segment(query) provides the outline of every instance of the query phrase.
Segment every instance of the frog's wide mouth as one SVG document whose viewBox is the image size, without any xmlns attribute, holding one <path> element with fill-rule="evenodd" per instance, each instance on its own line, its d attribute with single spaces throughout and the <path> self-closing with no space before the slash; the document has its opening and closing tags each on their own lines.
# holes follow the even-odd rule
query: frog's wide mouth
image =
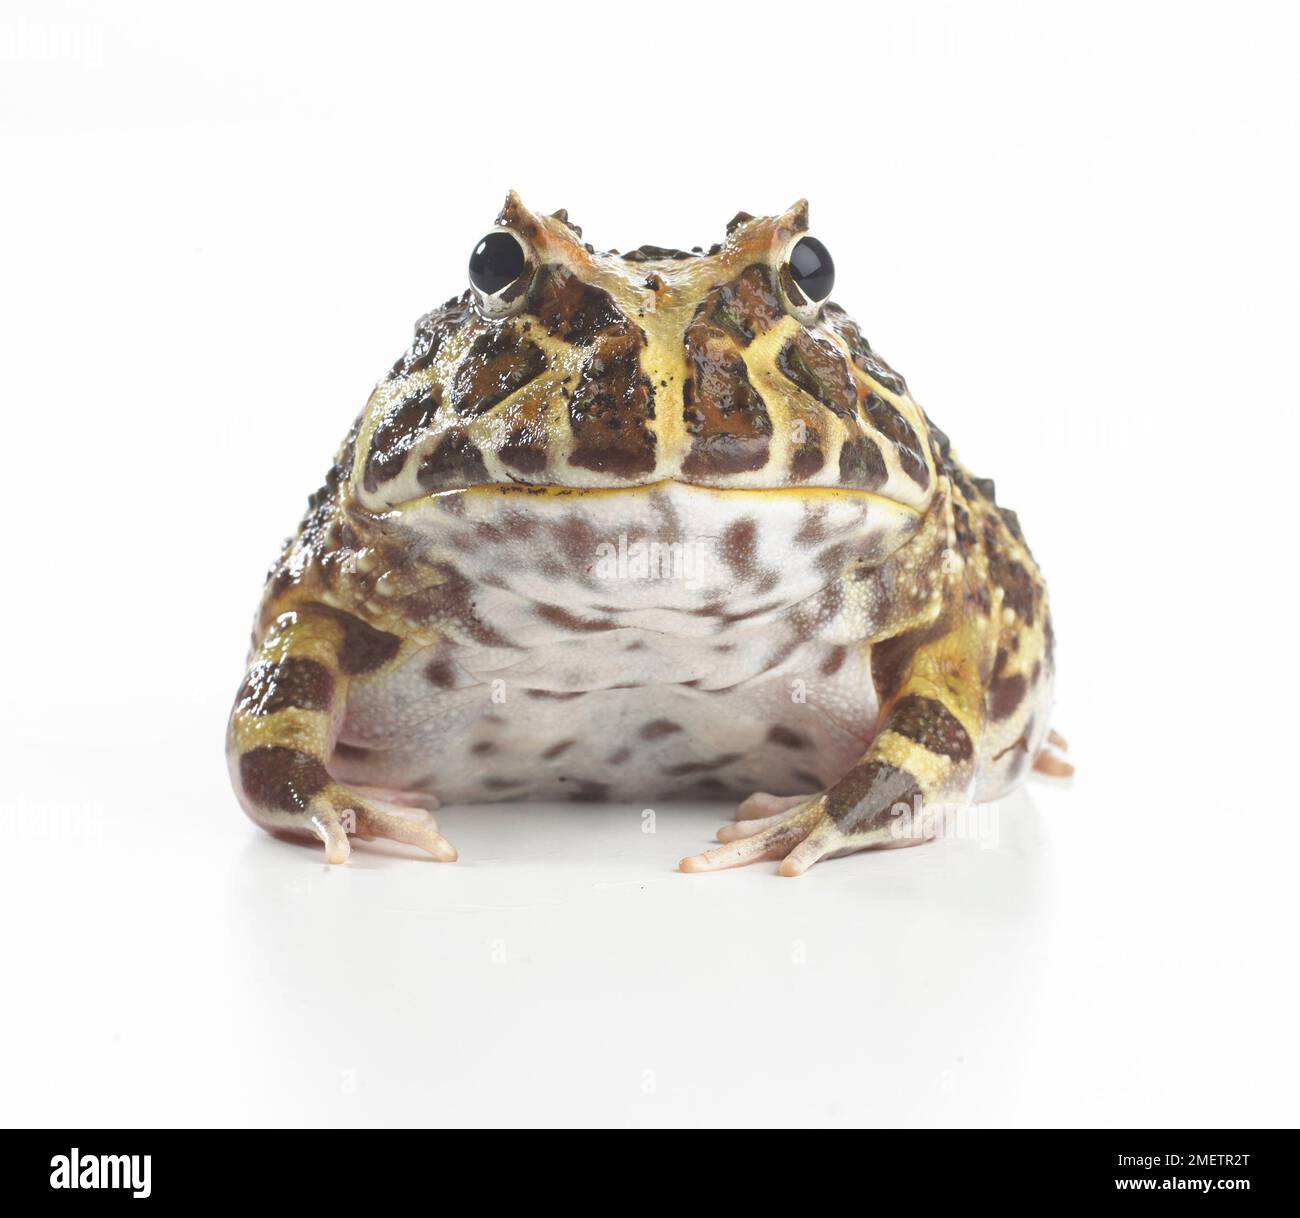
<svg viewBox="0 0 1300 1218">
<path fill-rule="evenodd" d="M 925 529 L 925 516 L 912 507 L 868 491 L 839 487 L 721 488 L 666 480 L 629 487 L 569 488 L 549 484 L 497 483 L 437 491 L 403 504 L 378 517 L 432 569 L 454 569 L 487 597 L 506 597 L 511 606 L 543 606 L 538 612 L 592 630 L 629 626 L 678 634 L 716 631 L 741 621 L 753 628 L 817 596 L 852 566 L 866 568 L 881 563 Z M 537 626 L 527 612 L 516 625 L 521 632 Z"/>
<path fill-rule="evenodd" d="M 388 510 L 401 511 L 422 503 L 459 498 L 518 497 L 542 500 L 591 500 L 650 497 L 657 494 L 674 493 L 716 498 L 720 502 L 734 503 L 751 501 L 856 502 L 872 504 L 905 517 L 921 518 L 924 510 L 886 496 L 858 488 L 825 486 L 741 487 L 720 487 L 674 479 L 662 479 L 654 482 L 615 487 L 568 487 L 554 484 L 517 481 L 502 483 L 482 483 L 436 491 L 394 504 Z"/>
</svg>

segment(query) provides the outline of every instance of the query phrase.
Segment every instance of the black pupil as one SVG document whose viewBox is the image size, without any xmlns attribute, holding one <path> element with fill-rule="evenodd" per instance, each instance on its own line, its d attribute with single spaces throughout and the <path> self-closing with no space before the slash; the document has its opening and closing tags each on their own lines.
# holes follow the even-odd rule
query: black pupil
<svg viewBox="0 0 1300 1218">
<path fill-rule="evenodd" d="M 475 288 L 487 295 L 494 295 L 513 282 L 523 273 L 525 266 L 524 252 L 517 240 L 507 232 L 491 232 L 481 240 L 472 253 L 469 263 L 469 278 Z"/>
<path fill-rule="evenodd" d="M 791 276 L 798 287 L 811 301 L 820 302 L 829 297 L 834 281 L 834 263 L 824 243 L 813 237 L 805 236 L 796 244 L 791 252 L 789 262 Z"/>
</svg>

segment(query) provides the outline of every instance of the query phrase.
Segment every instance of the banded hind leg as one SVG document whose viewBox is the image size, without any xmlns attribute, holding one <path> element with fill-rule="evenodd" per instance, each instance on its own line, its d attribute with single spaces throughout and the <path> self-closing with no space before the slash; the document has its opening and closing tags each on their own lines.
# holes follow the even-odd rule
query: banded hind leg
<svg viewBox="0 0 1300 1218">
<path fill-rule="evenodd" d="M 947 818 L 970 804 L 976 776 L 977 746 L 984 723 L 985 677 L 969 632 L 958 630 L 919 645 L 882 711 L 879 728 L 867 752 L 851 770 L 825 791 L 794 801 L 754 795 L 742 805 L 737 819 L 718 831 L 719 847 L 680 861 L 681 870 L 692 872 L 721 870 L 762 860 L 781 860 L 779 871 L 784 876 L 797 876 L 819 860 L 867 849 L 913 845 L 934 838 Z M 753 816 L 765 803 L 774 809 L 770 816 Z"/>
<path fill-rule="evenodd" d="M 245 812 L 256 822 L 274 834 L 320 838 L 330 863 L 344 863 L 350 855 L 350 838 L 384 838 L 415 845 L 440 861 L 454 861 L 457 853 L 438 831 L 431 797 L 342 784 L 331 777 L 330 762 L 344 714 L 349 681 L 357 665 L 349 659 L 357 630 L 369 629 L 357 620 L 322 610 L 303 609 L 282 614 L 271 627 L 252 660 L 236 699 L 228 728 L 227 751 L 234 786 Z"/>
</svg>

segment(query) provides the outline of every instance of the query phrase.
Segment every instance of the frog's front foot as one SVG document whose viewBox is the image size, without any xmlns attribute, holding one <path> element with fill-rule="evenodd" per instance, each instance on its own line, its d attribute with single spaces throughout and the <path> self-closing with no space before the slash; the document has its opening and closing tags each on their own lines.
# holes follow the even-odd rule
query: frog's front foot
<svg viewBox="0 0 1300 1218">
<path fill-rule="evenodd" d="M 250 811 L 254 819 L 274 833 L 291 836 L 315 835 L 324 844 L 327 861 L 332 864 L 345 863 L 351 855 L 351 838 L 367 841 L 386 839 L 414 846 L 424 851 L 437 861 L 456 861 L 457 851 L 438 831 L 438 824 L 431 809 L 438 805 L 432 797 L 368 787 L 351 786 L 330 782 L 308 799 L 302 814 L 287 808 L 270 809 L 260 800 Z"/>
<path fill-rule="evenodd" d="M 1041 777 L 1068 784 L 1074 774 L 1074 767 L 1065 756 L 1069 747 L 1067 741 L 1054 730 L 1052 730 L 1036 755 L 1032 767 L 1035 774 Z"/>
<path fill-rule="evenodd" d="M 228 756 L 234 788 L 249 817 L 275 835 L 320 838 L 330 863 L 344 863 L 351 854 L 350 838 L 394 840 L 420 848 L 439 861 L 454 861 L 458 853 L 440 834 L 433 813 L 438 801 L 430 795 L 346 784 L 331 771 L 338 722 L 342 719 L 348 676 L 364 667 L 365 656 L 385 637 L 355 618 L 319 608 L 282 614 L 255 655 L 233 708 L 228 735 Z"/>
<path fill-rule="evenodd" d="M 798 876 L 819 860 L 873 847 L 913 844 L 907 840 L 891 840 L 888 826 L 877 826 L 867 832 L 847 831 L 835 823 L 828 806 L 829 793 L 809 796 L 778 797 L 757 793 L 741 803 L 736 820 L 723 826 L 716 835 L 722 846 L 682 859 L 678 867 L 685 872 L 703 872 L 721 870 L 765 860 L 780 860 L 779 873 L 784 876 Z M 764 816 L 760 810 L 766 808 L 776 808 Z"/>
<path fill-rule="evenodd" d="M 341 815 L 346 828 L 350 821 L 350 834 L 364 841 L 382 838 L 416 846 L 438 861 L 455 861 L 458 857 L 456 849 L 438 832 L 438 823 L 432 812 L 440 805 L 433 795 L 352 785 L 338 788 L 343 794 L 335 796 L 335 802 L 349 805 Z M 330 845 L 327 839 L 327 857 L 330 852 Z M 331 862 L 344 860 L 329 858 Z"/>
<path fill-rule="evenodd" d="M 719 847 L 681 860 L 680 869 L 689 872 L 714 871 L 766 860 L 780 860 L 780 875 L 798 876 L 819 860 L 861 850 L 908 846 L 932 839 L 939 832 L 950 813 L 968 804 L 974 783 L 975 749 L 972 733 L 956 712 L 969 705 L 954 677 L 953 686 L 920 693 L 907 691 L 893 702 L 868 753 L 828 790 L 804 797 L 778 797 L 756 792 L 739 806 L 736 820 L 718 832 Z"/>
</svg>

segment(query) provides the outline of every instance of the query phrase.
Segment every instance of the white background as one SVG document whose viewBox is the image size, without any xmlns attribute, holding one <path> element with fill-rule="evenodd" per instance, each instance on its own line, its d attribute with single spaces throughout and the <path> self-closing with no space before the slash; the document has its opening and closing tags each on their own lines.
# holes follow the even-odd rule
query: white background
<svg viewBox="0 0 1300 1218">
<path fill-rule="evenodd" d="M 9 1124 L 476 1123 L 1292 1124 L 1296 1122 L 1297 663 L 1294 496 L 1297 426 L 1297 23 L 1285 5 L 587 4 L 324 7 L 0 4 L 0 400 L 4 408 L 4 739 L 0 1119 Z M 724 818 L 723 808 L 662 809 L 650 836 L 637 808 L 452 808 L 441 818 L 463 861 L 447 867 L 364 846 L 345 869 L 263 835 L 238 813 L 221 747 L 262 576 L 372 384 L 405 346 L 417 315 L 463 289 L 466 257 L 513 185 L 535 209 L 566 207 L 598 247 L 711 244 L 734 211 L 774 212 L 803 195 L 839 269 L 836 295 L 1002 501 L 1016 507 L 1052 587 L 1059 644 L 1058 724 L 1080 770 L 1072 791 L 1032 787 L 998 806 L 996 846 L 968 840 L 834 861 L 787 881 L 767 866 L 702 877 L 672 871 Z"/>
</svg>

